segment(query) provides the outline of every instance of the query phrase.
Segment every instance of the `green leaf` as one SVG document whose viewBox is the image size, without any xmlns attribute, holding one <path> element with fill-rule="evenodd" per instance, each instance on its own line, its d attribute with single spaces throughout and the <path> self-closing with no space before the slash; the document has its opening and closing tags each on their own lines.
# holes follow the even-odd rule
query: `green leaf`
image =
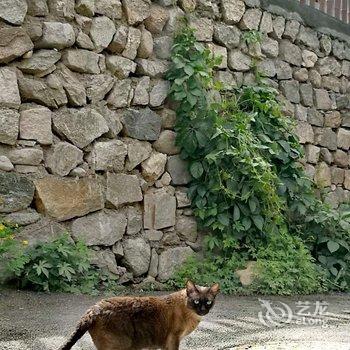
<svg viewBox="0 0 350 350">
<path fill-rule="evenodd" d="M 250 198 L 248 204 L 249 202 L 249 206 L 252 213 L 256 213 L 255 212 L 257 208 L 257 200 L 254 198 Z"/>
<path fill-rule="evenodd" d="M 226 213 L 222 213 L 218 215 L 218 220 L 222 225 L 227 226 L 228 226 L 230 221 L 229 218 L 228 214 Z"/>
<path fill-rule="evenodd" d="M 238 206 L 239 205 L 234 205 L 234 209 L 233 216 L 234 221 L 238 221 L 240 217 L 240 210 Z"/>
<path fill-rule="evenodd" d="M 190 167 L 190 172 L 192 176 L 196 179 L 200 178 L 202 175 L 204 171 L 202 164 L 199 162 L 194 162 L 196 163 L 192 163 Z"/>
<path fill-rule="evenodd" d="M 255 215 L 251 217 L 256 227 L 261 231 L 262 231 L 264 224 L 264 220 L 262 216 L 258 215 Z"/>
<path fill-rule="evenodd" d="M 184 68 L 185 73 L 189 76 L 190 76 L 194 74 L 194 70 L 192 66 L 188 65 L 187 64 Z"/>
<path fill-rule="evenodd" d="M 333 253 L 337 251 L 340 247 L 340 246 L 337 242 L 333 241 L 332 242 L 331 240 L 327 242 L 327 247 L 331 254 L 332 253 Z"/>
</svg>

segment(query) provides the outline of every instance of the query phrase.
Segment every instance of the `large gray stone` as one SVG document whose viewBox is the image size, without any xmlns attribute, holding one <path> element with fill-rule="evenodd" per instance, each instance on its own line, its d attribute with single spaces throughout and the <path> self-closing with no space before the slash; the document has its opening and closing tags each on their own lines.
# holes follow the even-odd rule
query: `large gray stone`
<svg viewBox="0 0 350 350">
<path fill-rule="evenodd" d="M 291 79 L 292 77 L 292 69 L 290 65 L 288 63 L 281 60 L 276 60 L 276 68 L 277 78 L 280 80 L 284 80 Z"/>
<path fill-rule="evenodd" d="M 43 33 L 42 37 L 36 46 L 43 48 L 52 48 L 61 49 L 72 46 L 75 41 L 75 35 L 73 27 L 69 23 L 53 22 L 43 22 Z"/>
<path fill-rule="evenodd" d="M 148 17 L 146 18 L 144 22 L 146 27 L 151 33 L 156 34 L 160 34 L 163 30 L 164 27 L 167 22 L 169 17 L 169 13 L 168 12 L 164 7 L 160 6 L 157 4 L 152 4 L 150 8 L 150 12 Z M 179 8 L 175 8 L 174 11 L 178 11 L 177 10 L 182 12 Z"/>
<path fill-rule="evenodd" d="M 273 32 L 273 24 L 272 17 L 271 13 L 267 12 L 264 11 L 261 20 L 259 30 L 262 33 L 268 34 Z"/>
<path fill-rule="evenodd" d="M 174 155 L 180 153 L 180 151 L 179 147 L 177 147 L 175 143 L 176 139 L 176 134 L 174 131 L 168 130 L 163 130 L 160 135 L 157 141 L 153 145 L 155 149 L 159 152 L 164 153 L 170 155 Z"/>
<path fill-rule="evenodd" d="M 164 282 L 171 278 L 177 268 L 184 264 L 187 259 L 194 254 L 193 250 L 189 247 L 174 247 L 176 248 L 171 248 L 161 253 L 159 257 L 158 274 L 158 279 L 163 282 Z"/>
<path fill-rule="evenodd" d="M 65 65 L 59 64 L 57 69 L 55 73 L 59 79 L 67 95 L 69 103 L 73 106 L 82 106 L 86 104 L 86 94 L 84 86 L 75 74 L 68 69 Z"/>
<path fill-rule="evenodd" d="M 177 208 L 181 208 L 188 207 L 191 205 L 191 202 L 189 198 L 188 197 L 188 193 L 187 195 L 188 189 L 185 187 L 177 187 L 175 193 L 176 198 L 177 202 Z"/>
<path fill-rule="evenodd" d="M 139 233 L 143 227 L 143 223 L 142 212 L 141 208 L 138 204 L 133 206 L 128 206 L 127 209 L 127 234 L 129 235 L 133 235 Z"/>
<path fill-rule="evenodd" d="M 313 88 L 311 84 L 300 84 L 300 96 L 301 102 L 304 106 L 311 107 L 313 106 Z"/>
<path fill-rule="evenodd" d="M 8 156 L 9 158 L 13 164 L 26 165 L 39 165 L 43 159 L 43 152 L 41 149 L 33 148 L 16 148 L 18 149 L 13 149 L 9 152 Z"/>
<path fill-rule="evenodd" d="M 259 28 L 260 21 L 262 16 L 262 12 L 261 10 L 257 8 L 252 8 L 254 9 L 248 9 L 244 14 L 240 22 L 240 26 L 242 29 L 249 30 L 258 30 Z"/>
<path fill-rule="evenodd" d="M 33 209 L 30 208 L 23 210 L 6 215 L 5 220 L 7 222 L 18 225 L 23 226 L 29 225 L 34 223 L 40 220 L 40 215 Z"/>
<path fill-rule="evenodd" d="M 118 55 L 122 53 L 126 45 L 128 37 L 129 27 L 124 25 L 120 25 L 117 29 L 112 41 L 108 47 L 108 51 L 109 51 L 114 54 L 118 53 Z"/>
<path fill-rule="evenodd" d="M 89 100 L 93 103 L 95 103 L 104 99 L 106 95 L 110 92 L 113 87 L 114 83 L 114 78 L 107 74 L 90 75 L 86 74 L 83 79 L 86 90 L 86 94 Z"/>
<path fill-rule="evenodd" d="M 222 6 L 222 10 L 223 18 L 226 23 L 231 24 L 238 23 L 241 19 L 243 15 L 245 12 L 245 5 L 243 1 L 239 0 L 223 0 L 221 4 Z"/>
<path fill-rule="evenodd" d="M 18 109 L 21 103 L 18 86 L 16 72 L 9 67 L 2 67 L 0 70 L 0 106 L 5 107 Z"/>
<path fill-rule="evenodd" d="M 343 149 L 345 150 L 349 150 L 350 146 L 350 130 L 342 128 L 339 128 L 337 134 L 337 143 L 338 147 Z"/>
<path fill-rule="evenodd" d="M 73 169 L 83 162 L 83 152 L 78 148 L 71 144 L 67 142 L 60 142 L 56 144 L 45 153 L 45 160 L 46 166 L 50 169 L 52 173 L 61 176 L 65 176 L 69 174 Z"/>
<path fill-rule="evenodd" d="M 243 53 L 238 49 L 233 50 L 229 51 L 228 58 L 228 65 L 232 70 L 241 71 L 246 71 L 250 70 L 252 63 L 252 62 L 251 58 Z"/>
<path fill-rule="evenodd" d="M 128 24 L 133 25 L 139 24 L 141 22 L 147 18 L 150 14 L 150 3 L 146 0 L 123 0 L 123 4 L 125 12 L 128 22 Z"/>
<path fill-rule="evenodd" d="M 49 9 L 51 14 L 54 15 L 68 19 L 73 19 L 75 14 L 74 8 L 75 6 L 75 0 L 48 0 Z"/>
<path fill-rule="evenodd" d="M 88 246 L 97 245 L 109 246 L 113 245 L 118 241 L 122 239 L 126 229 L 127 221 L 126 217 L 124 213 L 112 210 L 105 210 L 90 214 L 87 216 L 80 218 L 74 220 L 71 227 L 72 237 L 76 240 L 80 240 L 86 243 Z"/>
<path fill-rule="evenodd" d="M 19 124 L 20 138 L 26 140 L 34 140 L 44 145 L 51 145 L 53 138 L 51 127 L 51 116 L 52 112 L 47 108 L 42 106 L 34 105 L 30 105 L 25 109 L 20 112 L 20 122 Z"/>
<path fill-rule="evenodd" d="M 191 178 L 186 161 L 182 160 L 179 155 L 176 155 L 168 157 L 168 160 L 166 169 L 167 171 L 170 175 L 172 179 L 172 184 L 177 185 L 185 185 L 190 182 Z"/>
<path fill-rule="evenodd" d="M 39 220 L 24 227 L 23 226 L 16 236 L 18 240 L 24 240 L 28 242 L 28 247 L 35 247 L 38 243 L 47 242 L 51 242 L 61 236 L 66 232 L 66 228 L 61 224 L 55 221 L 45 217 L 44 217 Z M 68 240 L 71 240 L 70 235 Z M 17 214 L 16 212 L 12 214 Z"/>
<path fill-rule="evenodd" d="M 8 144 L 13 146 L 16 142 L 18 134 L 19 128 L 19 118 L 20 116 L 18 112 L 12 109 L 6 108 L 0 108 L 0 143 Z"/>
<path fill-rule="evenodd" d="M 325 162 L 321 162 L 316 166 L 314 178 L 315 183 L 318 187 L 322 188 L 327 187 L 331 185 L 331 172 L 329 167 Z"/>
<path fill-rule="evenodd" d="M 337 148 L 337 134 L 330 128 L 315 128 L 315 144 L 318 145 L 325 147 L 330 150 L 336 150 Z"/>
<path fill-rule="evenodd" d="M 136 175 L 116 174 L 111 173 L 107 173 L 107 191 L 106 198 L 108 202 L 117 207 L 123 204 L 128 203 L 140 202 L 143 198 L 139 180 Z"/>
<path fill-rule="evenodd" d="M 119 108 L 121 108 L 129 106 L 132 100 L 133 96 L 132 82 L 131 79 L 122 79 L 124 80 L 119 80 L 115 81 L 114 85 L 107 99 L 107 102 L 109 106 L 114 109 Z"/>
<path fill-rule="evenodd" d="M 141 140 L 145 140 L 154 141 L 158 139 L 160 133 L 161 127 L 161 120 L 158 115 L 148 108 L 142 109 L 129 109 L 124 113 L 122 122 L 123 122 L 125 134 L 130 137 L 135 138 Z"/>
<path fill-rule="evenodd" d="M 137 54 L 138 57 L 146 59 L 150 57 L 152 55 L 153 51 L 153 45 L 154 47 L 152 34 L 148 30 L 143 27 L 142 26 L 140 42 L 138 49 Z"/>
<path fill-rule="evenodd" d="M 263 40 L 261 44 L 261 49 L 263 54 L 264 54 L 268 57 L 275 58 L 278 56 L 279 50 L 279 45 L 278 41 L 275 40 L 266 36 Z"/>
<path fill-rule="evenodd" d="M 151 144 L 145 141 L 141 141 L 133 139 L 127 139 L 126 142 L 127 143 L 128 155 L 126 164 L 126 168 L 129 172 L 130 171 L 136 167 L 138 165 L 145 160 L 150 157 L 152 151 L 152 147 Z"/>
<path fill-rule="evenodd" d="M 309 143 L 313 143 L 314 141 L 314 133 L 312 128 L 311 125 L 305 122 L 298 122 L 296 128 L 296 134 L 298 135 L 300 143 L 302 144 Z"/>
<path fill-rule="evenodd" d="M 291 102 L 295 103 L 299 103 L 300 101 L 299 86 L 299 82 L 295 80 L 288 80 L 280 82 L 280 87 L 282 92 L 287 99 Z"/>
<path fill-rule="evenodd" d="M 312 29 L 308 27 L 301 26 L 297 38 L 297 42 L 298 42 L 311 48 L 315 50 L 319 48 L 319 42 L 317 34 L 317 32 Z"/>
<path fill-rule="evenodd" d="M 291 19 L 293 20 L 289 20 L 286 22 L 285 29 L 283 35 L 283 37 L 288 39 L 294 42 L 299 32 L 300 27 L 300 23 L 298 21 Z"/>
<path fill-rule="evenodd" d="M 215 25 L 214 30 L 214 40 L 218 43 L 222 45 L 223 45 L 229 49 L 232 49 L 238 47 L 240 41 L 241 31 L 235 26 L 227 25 L 219 23 Z"/>
<path fill-rule="evenodd" d="M 309 50 L 303 50 L 302 53 L 303 64 L 302 65 L 308 68 L 310 68 L 314 67 L 318 59 L 317 55 L 313 52 Z"/>
<path fill-rule="evenodd" d="M 197 41 L 204 42 L 211 42 L 212 40 L 214 28 L 213 25 L 213 21 L 210 19 L 201 17 L 199 18 L 193 18 L 191 19 L 189 24 L 195 31 L 195 36 Z"/>
<path fill-rule="evenodd" d="M 0 212 L 5 213 L 9 213 L 25 209 L 30 205 L 33 199 L 34 195 L 34 186 L 32 182 L 28 179 L 22 176 L 20 176 L 14 173 L 8 173 L 0 172 Z"/>
<path fill-rule="evenodd" d="M 157 250 L 153 248 L 151 252 L 150 266 L 149 267 L 148 275 L 155 278 L 157 276 L 158 272 L 158 267 L 159 257 L 156 251 Z"/>
<path fill-rule="evenodd" d="M 314 89 L 314 97 L 315 107 L 318 109 L 324 110 L 328 110 L 331 109 L 332 103 L 328 92 L 326 91 L 328 90 L 320 89 Z"/>
<path fill-rule="evenodd" d="M 122 141 L 118 140 L 112 140 L 108 141 L 103 141 L 95 143 L 89 156 L 88 160 L 91 165 L 92 169 L 99 171 L 114 171 L 119 172 L 124 169 L 125 158 L 127 154 L 127 146 Z"/>
<path fill-rule="evenodd" d="M 23 28 L 4 26 L 0 28 L 0 40 L 1 44 L 0 49 L 0 63 L 7 63 L 19 57 L 32 50 L 34 46 L 29 36 Z"/>
<path fill-rule="evenodd" d="M 46 75 L 45 73 L 55 69 L 55 63 L 59 61 L 61 57 L 61 53 L 54 50 L 47 50 L 43 49 L 37 51 L 29 58 L 24 59 L 17 64 L 17 66 L 22 72 L 35 75 Z"/>
<path fill-rule="evenodd" d="M 112 56 L 107 56 L 106 60 L 106 64 L 109 71 L 120 79 L 122 79 L 127 78 L 130 74 L 135 72 L 137 64 L 132 61 L 133 60 L 116 55 L 110 55 Z"/>
<path fill-rule="evenodd" d="M 92 40 L 95 45 L 97 52 L 101 52 L 104 49 L 108 47 L 111 42 L 116 31 L 114 23 L 111 19 L 105 16 L 95 17 L 92 21 L 91 29 L 90 32 L 90 36 Z"/>
<path fill-rule="evenodd" d="M 138 28 L 129 27 L 127 39 L 124 49 L 122 52 L 122 56 L 124 57 L 132 60 L 136 58 L 138 50 L 141 40 L 141 32 Z"/>
<path fill-rule="evenodd" d="M 95 249 L 91 251 L 91 260 L 90 258 L 91 264 L 92 264 L 97 266 L 102 269 L 107 269 L 113 274 L 119 276 L 123 276 L 126 272 L 126 271 L 125 267 L 121 267 L 117 265 L 116 259 L 114 253 L 109 249 L 101 249 L 94 247 Z"/>
<path fill-rule="evenodd" d="M 94 140 L 103 134 L 108 132 L 109 129 L 105 119 L 98 112 L 93 109 L 87 108 L 79 109 L 81 110 L 75 109 L 64 108 L 55 112 L 53 116 L 53 124 L 56 131 L 63 135 L 75 145 L 80 148 L 84 148 Z"/>
<path fill-rule="evenodd" d="M 92 52 L 88 50 L 78 49 L 70 49 L 66 50 L 63 56 L 63 63 L 69 68 L 74 71 L 81 73 L 97 74 L 100 73 L 100 68 L 99 64 L 100 56 L 96 53 Z"/>
<path fill-rule="evenodd" d="M 164 76 L 164 74 L 168 71 L 169 67 L 169 62 L 165 60 L 153 59 L 138 59 L 136 60 L 137 66 L 136 72 L 140 75 L 146 75 L 151 77 L 152 78 L 160 78 Z"/>
<path fill-rule="evenodd" d="M 188 241 L 192 242 L 196 242 L 198 236 L 196 219 L 194 217 L 186 216 L 181 216 L 177 217 L 176 222 L 175 229 L 180 237 L 185 240 Z"/>
<path fill-rule="evenodd" d="M 149 102 L 151 107 L 159 107 L 163 104 L 165 100 L 168 95 L 170 88 L 170 84 L 168 81 L 160 80 L 158 81 L 157 81 L 153 87 L 150 92 L 150 102 Z"/>
<path fill-rule="evenodd" d="M 315 66 L 321 76 L 331 74 L 337 77 L 341 76 L 341 64 L 333 57 L 326 57 L 318 60 Z"/>
<path fill-rule="evenodd" d="M 120 0 L 95 0 L 95 13 L 97 14 L 104 15 L 114 20 L 114 19 L 118 19 L 122 18 L 122 5 Z"/>
<path fill-rule="evenodd" d="M 289 63 L 294 65 L 299 66 L 302 64 L 302 58 L 301 49 L 296 45 L 287 40 L 282 40 L 280 43 L 280 58 L 285 61 Z"/>
<path fill-rule="evenodd" d="M 124 262 L 126 266 L 130 268 L 133 273 L 134 277 L 140 276 L 144 274 L 148 271 L 150 263 L 151 255 L 151 249 L 148 243 L 144 239 L 140 238 L 131 238 L 127 239 L 123 242 L 124 254 Z"/>
<path fill-rule="evenodd" d="M 280 16 L 276 16 L 273 20 L 273 29 L 272 36 L 276 39 L 281 39 L 285 29 L 285 23 L 286 21 L 284 17 Z"/>
<path fill-rule="evenodd" d="M 150 79 L 148 76 L 144 76 L 138 80 L 137 84 L 134 90 L 134 97 L 132 103 L 134 105 L 140 105 L 145 106 L 149 104 L 149 95 L 150 83 Z"/>
<path fill-rule="evenodd" d="M 28 7 L 26 0 L 3 0 L 1 1 L 0 12 L 0 18 L 12 24 L 17 25 L 21 25 L 24 20 Z"/>
<path fill-rule="evenodd" d="M 13 164 L 11 162 L 7 156 L 3 155 L 1 156 L 0 157 L 0 170 L 5 171 L 12 171 L 14 168 Z"/>
<path fill-rule="evenodd" d="M 76 217 L 83 216 L 91 212 L 99 210 L 104 207 L 104 200 L 101 186 L 97 179 L 92 178 L 72 179 L 64 179 L 51 176 L 48 176 L 34 181 L 36 189 L 36 196 L 35 201 L 37 210 L 42 213 L 44 213 L 60 221 L 64 221 Z"/>
<path fill-rule="evenodd" d="M 164 172 L 166 163 L 167 161 L 167 157 L 165 154 L 153 151 L 149 158 L 142 162 L 141 166 L 142 170 L 142 174 L 143 178 L 147 181 L 152 182 L 156 181 Z"/>
<path fill-rule="evenodd" d="M 144 229 L 153 229 L 158 230 L 163 228 L 170 227 L 175 225 L 176 199 L 173 193 L 166 188 L 156 189 L 151 188 L 145 195 L 144 198 Z"/>
<path fill-rule="evenodd" d="M 21 97 L 22 101 L 35 102 L 51 108 L 57 108 L 64 105 L 68 102 L 67 97 L 63 88 L 63 87 L 55 76 L 50 76 L 53 80 L 46 80 L 34 78 L 24 77 L 19 77 L 18 82 Z"/>
</svg>

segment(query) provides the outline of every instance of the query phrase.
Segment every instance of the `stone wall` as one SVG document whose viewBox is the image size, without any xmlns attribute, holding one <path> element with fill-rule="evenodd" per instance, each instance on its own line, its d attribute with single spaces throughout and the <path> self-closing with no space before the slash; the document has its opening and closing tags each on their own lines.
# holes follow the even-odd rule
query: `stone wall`
<svg viewBox="0 0 350 350">
<path fill-rule="evenodd" d="M 305 167 L 318 185 L 327 189 L 327 200 L 335 206 L 350 199 L 350 172 L 349 168 L 350 124 L 349 100 L 350 44 L 303 25 L 301 18 L 288 18 L 263 10 L 258 0 L 178 0 L 160 0 L 152 2 L 145 0 L 29 0 L 3 0 L 0 10 L 0 211 L 9 220 L 25 226 L 20 234 L 32 244 L 38 241 L 51 239 L 67 229 L 74 240 L 82 238 L 93 251 L 94 262 L 121 276 L 121 283 L 140 283 L 147 275 L 149 280 L 166 281 L 176 265 L 202 246 L 186 194 L 189 176 L 174 141 L 175 113 L 166 99 L 169 83 L 163 79 L 168 67 L 173 33 L 181 16 L 188 12 L 191 26 L 197 29 L 198 40 L 205 42 L 214 53 L 224 56 L 216 77 L 228 87 L 255 84 L 253 69 L 256 64 L 267 82 L 280 90 L 285 112 L 298 121 L 297 131 L 306 150 Z M 245 44 L 241 33 L 249 30 L 260 30 L 264 35 L 261 43 Z"/>
</svg>

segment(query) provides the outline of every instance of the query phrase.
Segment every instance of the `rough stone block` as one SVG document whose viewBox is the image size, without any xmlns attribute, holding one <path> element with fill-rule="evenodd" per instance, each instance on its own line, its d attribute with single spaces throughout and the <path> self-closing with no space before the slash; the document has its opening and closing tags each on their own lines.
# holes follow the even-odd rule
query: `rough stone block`
<svg viewBox="0 0 350 350">
<path fill-rule="evenodd" d="M 91 212 L 99 210 L 104 207 L 104 200 L 101 187 L 97 180 L 90 178 L 84 178 L 76 180 L 57 178 L 52 176 L 48 176 L 41 179 L 35 180 L 36 196 L 35 201 L 37 210 L 42 213 L 44 213 L 60 221 L 64 221 L 76 217 L 83 216 Z"/>
<path fill-rule="evenodd" d="M 107 173 L 107 192 L 106 197 L 107 201 L 113 205 L 113 206 L 118 207 L 123 204 L 128 203 L 140 202 L 143 198 L 139 180 L 136 175 L 116 174 L 111 173 Z"/>
</svg>

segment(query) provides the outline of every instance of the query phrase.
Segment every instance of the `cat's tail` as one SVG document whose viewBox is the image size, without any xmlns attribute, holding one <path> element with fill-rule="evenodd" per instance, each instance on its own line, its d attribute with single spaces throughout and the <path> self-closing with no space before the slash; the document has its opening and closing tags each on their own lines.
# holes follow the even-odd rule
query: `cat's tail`
<svg viewBox="0 0 350 350">
<path fill-rule="evenodd" d="M 100 312 L 100 307 L 97 305 L 89 309 L 80 320 L 75 330 L 67 341 L 59 350 L 70 350 L 74 345 L 89 329 L 93 324 Z"/>
</svg>

